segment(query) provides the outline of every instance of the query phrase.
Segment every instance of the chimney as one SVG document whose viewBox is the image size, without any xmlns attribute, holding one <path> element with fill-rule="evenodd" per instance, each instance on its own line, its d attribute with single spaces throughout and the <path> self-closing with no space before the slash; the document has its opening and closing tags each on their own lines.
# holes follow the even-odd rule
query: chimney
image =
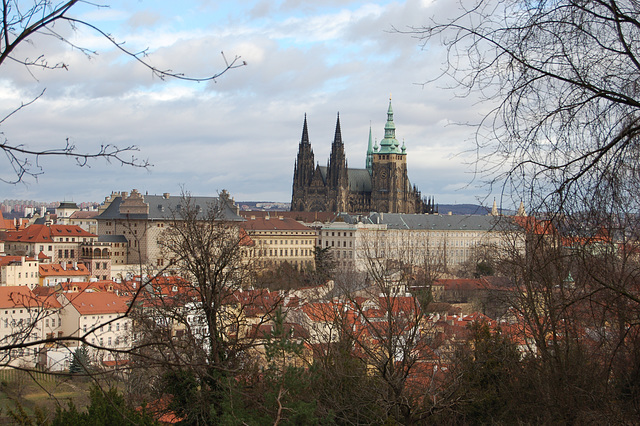
<svg viewBox="0 0 640 426">
<path fill-rule="evenodd" d="M 169 199 L 170 195 L 170 193 L 166 192 L 167 193 L 163 193 L 163 198 L 165 199 Z"/>
<path fill-rule="evenodd" d="M 66 262 L 65 264 L 64 262 L 60 264 L 63 270 L 66 270 Z"/>
</svg>

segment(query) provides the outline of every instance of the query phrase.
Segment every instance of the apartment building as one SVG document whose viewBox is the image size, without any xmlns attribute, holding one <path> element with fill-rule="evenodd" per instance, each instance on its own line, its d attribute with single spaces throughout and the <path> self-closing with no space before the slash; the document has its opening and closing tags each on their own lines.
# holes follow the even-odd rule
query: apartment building
<svg viewBox="0 0 640 426">
<path fill-rule="evenodd" d="M 315 268 L 314 253 L 316 242 L 316 234 L 314 230 L 292 219 L 283 217 L 271 217 L 257 218 L 251 215 L 246 222 L 239 223 L 254 243 L 248 254 L 256 259 L 258 266 L 266 267 L 286 262 L 296 267 L 303 268 Z"/>
<path fill-rule="evenodd" d="M 69 291 L 58 294 L 58 300 L 62 306 L 62 331 L 65 336 L 80 337 L 84 336 L 89 343 L 105 349 L 101 351 L 90 349 L 91 356 L 97 361 L 113 361 L 119 358 L 117 353 L 112 350 L 125 350 L 130 348 L 132 344 L 132 319 L 123 316 L 129 309 L 127 303 L 131 298 L 117 295 L 113 292 L 96 291 L 90 287 L 81 291 L 73 291 L 74 287 Z M 70 346 L 76 344 L 71 341 Z"/>
<path fill-rule="evenodd" d="M 41 355 L 45 354 L 48 344 L 35 342 L 48 338 L 61 336 L 60 310 L 61 306 L 53 296 L 40 296 L 35 294 L 26 286 L 5 286 L 0 288 L 0 346 L 24 344 L 28 346 L 4 350 L 0 350 L 0 367 L 34 367 L 39 364 L 46 364 L 46 360 L 42 359 Z"/>
<path fill-rule="evenodd" d="M 39 285 L 49 287 L 69 282 L 81 282 L 88 281 L 90 277 L 90 272 L 84 264 L 75 262 L 73 263 L 49 264 L 39 265 Z"/>
<path fill-rule="evenodd" d="M 5 243 L 5 252 L 9 255 L 37 257 L 47 257 L 52 263 L 69 262 L 77 262 L 80 258 L 80 254 L 83 243 L 90 243 L 98 239 L 98 235 L 90 233 L 75 225 L 34 224 L 17 231 L 6 231 L 3 238 Z"/>
<path fill-rule="evenodd" d="M 23 256 L 0 256 L 0 286 L 26 286 L 33 290 L 38 285 L 39 281 L 39 272 L 37 259 Z"/>
<path fill-rule="evenodd" d="M 358 228 L 355 224 L 351 224 L 340 221 L 323 225 L 319 233 L 319 246 L 324 249 L 328 249 L 334 259 L 336 267 L 349 270 L 355 268 L 355 260 L 356 236 Z"/>
<path fill-rule="evenodd" d="M 99 214 L 96 218 L 98 225 L 98 234 L 103 238 L 117 239 L 118 244 L 125 245 L 111 251 L 119 254 L 114 261 L 119 265 L 121 260 L 125 259 L 128 264 L 135 265 L 144 264 L 150 266 L 163 267 L 168 264 L 169 259 L 165 259 L 161 244 L 163 234 L 175 220 L 181 220 L 180 212 L 184 207 L 185 199 L 181 196 L 172 196 L 168 193 L 161 195 L 144 195 L 134 189 L 131 193 L 125 192 L 115 192 L 105 199 L 99 210 Z M 244 220 L 238 214 L 239 210 L 234 201 L 224 190 L 219 197 L 191 197 L 190 202 L 198 211 L 198 218 L 205 220 L 210 207 L 215 206 L 219 211 L 216 220 L 238 223 Z"/>
<path fill-rule="evenodd" d="M 498 218 L 493 216 L 381 213 L 373 213 L 366 216 L 352 216 L 344 215 L 345 222 L 355 226 L 354 237 L 354 246 L 355 268 L 360 271 L 367 271 L 370 259 L 382 259 L 395 260 L 405 264 L 422 265 L 427 258 L 429 262 L 439 262 L 449 268 L 460 265 L 473 257 L 475 248 L 501 243 L 505 232 L 512 232 L 513 228 L 508 218 Z M 347 241 L 343 231 L 342 244 Z M 330 227 L 323 227 L 323 232 Z"/>
</svg>

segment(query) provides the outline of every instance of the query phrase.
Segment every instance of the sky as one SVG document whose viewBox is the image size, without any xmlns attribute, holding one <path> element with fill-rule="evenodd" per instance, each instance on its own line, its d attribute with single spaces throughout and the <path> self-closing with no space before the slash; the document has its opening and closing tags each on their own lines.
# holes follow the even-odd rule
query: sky
<svg viewBox="0 0 640 426">
<path fill-rule="evenodd" d="M 290 201 L 294 165 L 305 114 L 316 162 L 326 166 L 338 112 L 349 167 L 364 169 L 369 130 L 377 141 L 383 138 L 388 104 L 392 98 L 397 139 L 406 143 L 409 179 L 427 196 L 434 196 L 438 204 L 488 202 L 490 191 L 474 173 L 474 129 L 466 124 L 479 122 L 487 106 L 448 88 L 453 84 L 445 78 L 432 81 L 444 70 L 445 50 L 437 43 L 425 45 L 406 31 L 428 24 L 430 17 L 442 18 L 456 12 L 455 0 L 367 1 L 330 0 L 182 1 L 110 1 L 107 8 L 83 4 L 71 11 L 70 16 L 93 24 L 132 52 L 146 52 L 145 62 L 195 78 L 216 74 L 235 58 L 246 65 L 228 71 L 214 81 L 199 83 L 159 79 L 143 66 L 117 50 L 106 38 L 86 26 L 73 29 L 59 21 L 54 30 L 68 41 L 37 35 L 14 54 L 32 59 L 44 55 L 49 64 L 64 62 L 66 68 L 54 70 L 29 69 L 8 60 L 0 69 L 0 131 L 7 142 L 36 150 L 59 148 L 70 142 L 81 152 L 95 152 L 101 145 L 136 146 L 135 156 L 150 163 L 148 168 L 135 168 L 101 160 L 90 161 L 87 167 L 78 167 L 72 159 L 41 157 L 31 167 L 41 174 L 14 185 L 0 183 L 0 199 L 31 199 L 41 201 L 99 201 L 115 191 L 139 190 L 142 194 L 187 193 L 210 197 L 225 189 L 238 201 Z M 0 178 L 11 179 L 10 164 L 3 157 L 0 161 Z M 41 98 L 11 114 L 14 110 L 34 99 L 44 90 Z"/>
</svg>

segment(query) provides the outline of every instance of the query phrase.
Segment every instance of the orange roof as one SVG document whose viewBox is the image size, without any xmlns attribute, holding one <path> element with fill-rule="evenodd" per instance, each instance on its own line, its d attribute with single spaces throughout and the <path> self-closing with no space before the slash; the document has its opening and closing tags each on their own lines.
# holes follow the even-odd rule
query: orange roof
<svg viewBox="0 0 640 426">
<path fill-rule="evenodd" d="M 526 233 L 531 233 L 537 235 L 551 235 L 556 233 L 556 230 L 551 221 L 547 220 L 539 220 L 532 216 L 514 216 L 513 219 L 516 224 L 524 229 Z"/>
<path fill-rule="evenodd" d="M 76 225 L 49 225 L 35 224 L 19 231 L 7 231 L 5 234 L 5 241 L 12 242 L 25 242 L 29 243 L 44 242 L 52 242 L 54 237 L 97 237 L 97 235 L 88 232 Z"/>
<path fill-rule="evenodd" d="M 62 265 L 63 264 L 45 264 L 39 266 L 39 273 L 41 277 L 48 276 L 89 276 L 90 274 L 87 268 L 84 264 L 79 264 L 75 267 L 70 263 Z"/>
<path fill-rule="evenodd" d="M 312 229 L 290 218 L 257 218 L 253 219 L 249 219 L 239 225 L 247 231 L 270 231 L 274 230 L 281 231 L 308 231 L 314 233 L 316 232 Z"/>
<path fill-rule="evenodd" d="M 21 262 L 23 258 L 22 256 L 0 256 L 0 266 L 3 266 L 8 265 L 12 263 Z M 36 261 L 36 259 L 28 257 L 27 258 L 26 256 L 25 261 Z"/>
<path fill-rule="evenodd" d="M 4 286 L 0 288 L 0 308 L 9 308 L 24 307 L 28 308 L 35 307 L 60 308 L 61 306 L 54 297 L 41 296 L 35 295 L 27 286 Z"/>
<path fill-rule="evenodd" d="M 0 211 L 0 230 L 8 230 L 15 229 L 13 221 L 12 221 L 8 219 L 4 219 L 3 214 L 2 216 L 2 211 Z"/>
<path fill-rule="evenodd" d="M 121 297 L 113 293 L 107 292 L 87 292 L 77 293 L 63 293 L 64 296 L 75 309 L 82 315 L 109 314 L 121 314 L 126 312 L 128 308 L 127 302 L 130 298 Z"/>
<path fill-rule="evenodd" d="M 333 212 L 311 212 L 289 211 L 257 211 L 252 210 L 248 211 L 240 211 L 240 215 L 246 219 L 250 219 L 251 217 L 260 218 L 270 217 L 270 220 L 274 220 L 280 217 L 291 219 L 301 222 L 310 223 L 317 222 L 321 222 L 325 223 L 332 222 L 338 217 L 338 213 Z"/>
</svg>

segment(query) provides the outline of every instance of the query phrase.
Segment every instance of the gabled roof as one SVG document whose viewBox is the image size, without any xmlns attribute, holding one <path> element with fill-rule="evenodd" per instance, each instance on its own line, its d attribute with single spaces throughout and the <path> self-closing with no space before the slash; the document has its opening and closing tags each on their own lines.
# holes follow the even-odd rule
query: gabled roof
<svg viewBox="0 0 640 426">
<path fill-rule="evenodd" d="M 82 315 L 109 314 L 124 314 L 128 309 L 127 302 L 129 298 L 119 296 L 113 293 L 105 292 L 81 292 L 79 293 L 63 293 L 63 295 L 76 310 Z"/>
<path fill-rule="evenodd" d="M 54 297 L 41 296 L 35 295 L 27 286 L 2 286 L 0 289 L 0 309 L 13 308 L 27 308 L 44 307 L 53 309 L 62 307 Z"/>
<path fill-rule="evenodd" d="M 23 259 L 23 256 L 0 256 L 0 266 L 4 266 L 9 265 L 15 263 L 21 263 Z M 28 257 L 24 258 L 25 261 L 36 261 L 36 259 Z"/>
<path fill-rule="evenodd" d="M 0 230 L 8 230 L 15 229 L 13 220 L 5 219 L 3 216 L 2 211 L 0 211 Z"/>
<path fill-rule="evenodd" d="M 48 243 L 53 242 L 53 237 L 74 237 L 78 238 L 97 237 L 97 235 L 88 232 L 76 225 L 52 225 L 34 224 L 22 230 L 18 231 L 7 231 L 5 234 L 5 241 L 10 242 L 37 243 Z"/>
<path fill-rule="evenodd" d="M 99 220 L 113 220 L 120 219 L 143 220 L 180 220 L 180 211 L 185 201 L 183 197 L 179 196 L 171 196 L 143 195 L 144 203 L 148 205 L 148 214 L 136 213 L 126 214 L 120 213 L 120 206 L 123 201 L 122 196 L 114 197 L 107 209 L 96 217 Z M 220 197 L 199 197 L 193 196 L 189 198 L 193 206 L 200 208 L 198 218 L 202 220 L 206 218 L 207 211 L 210 206 L 222 206 L 220 213 L 220 220 L 235 221 L 243 221 L 244 219 L 235 212 L 228 204 L 223 202 Z"/>
<path fill-rule="evenodd" d="M 355 192 L 372 192 L 372 186 L 371 175 L 367 169 L 363 169 L 347 168 L 347 174 L 349 186 L 349 190 Z M 319 166 L 319 167 L 323 181 L 326 183 L 327 170 L 327 166 Z"/>
<path fill-rule="evenodd" d="M 260 218 L 248 219 L 247 221 L 240 224 L 242 228 L 248 231 L 306 231 L 314 233 L 313 229 L 301 224 L 295 220 L 288 218 L 281 217 L 279 218 Z"/>
<path fill-rule="evenodd" d="M 77 264 L 74 268 L 73 264 L 65 264 L 64 267 L 60 264 L 43 264 L 39 266 L 39 273 L 41 277 L 48 276 L 89 276 L 90 274 L 87 268 L 84 264 Z"/>
<path fill-rule="evenodd" d="M 264 218 L 268 216 L 273 220 L 281 217 L 293 219 L 297 221 L 306 223 L 321 222 L 323 223 L 332 222 L 336 219 L 338 213 L 332 212 L 312 212 L 290 211 L 259 211 L 251 210 L 249 211 L 241 211 L 240 215 L 246 219 L 249 220 L 252 216 L 256 218 Z"/>
</svg>

